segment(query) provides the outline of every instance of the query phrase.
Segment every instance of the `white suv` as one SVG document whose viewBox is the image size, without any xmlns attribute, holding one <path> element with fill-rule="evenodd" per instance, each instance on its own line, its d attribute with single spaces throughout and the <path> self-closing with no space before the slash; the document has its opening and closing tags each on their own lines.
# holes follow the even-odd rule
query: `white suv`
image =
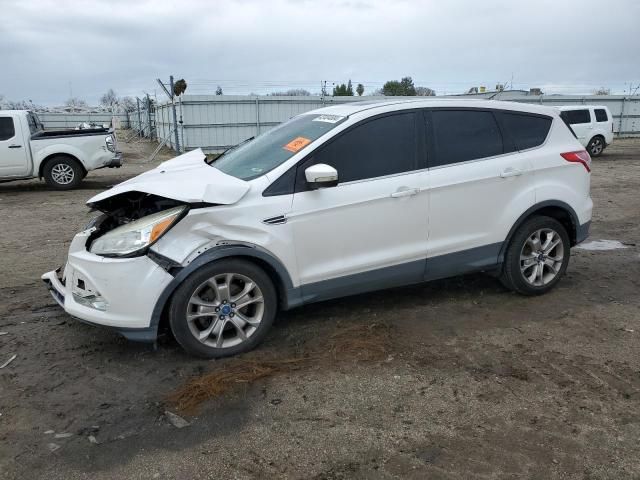
<svg viewBox="0 0 640 480">
<path fill-rule="evenodd" d="M 327 299 L 479 271 L 496 272 L 507 287 L 525 295 L 543 294 L 555 285 L 568 267 L 570 248 L 587 237 L 591 217 L 590 158 L 553 108 L 483 100 L 421 100 L 348 103 L 305 113 L 232 150 L 210 164 L 200 149 L 186 153 L 92 198 L 88 205 L 104 212 L 73 239 L 65 268 L 42 275 L 54 297 L 68 313 L 90 323 L 111 326 L 132 340 L 155 341 L 159 322 L 167 320 L 176 339 L 190 353 L 204 357 L 218 357 L 246 351 L 262 341 L 279 310 Z"/>
<path fill-rule="evenodd" d="M 613 121 L 612 116 L 607 107 L 603 106 L 584 105 L 578 106 L 566 106 L 556 107 L 560 112 L 560 116 L 570 127 L 578 140 L 587 150 L 592 157 L 596 157 L 601 155 L 606 147 L 612 143 L 613 139 Z"/>
</svg>

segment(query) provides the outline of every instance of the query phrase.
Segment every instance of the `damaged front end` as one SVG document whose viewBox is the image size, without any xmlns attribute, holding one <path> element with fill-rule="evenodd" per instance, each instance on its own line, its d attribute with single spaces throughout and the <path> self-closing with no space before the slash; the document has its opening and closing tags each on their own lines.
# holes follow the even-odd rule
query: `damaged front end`
<svg viewBox="0 0 640 480">
<path fill-rule="evenodd" d="M 187 214 L 190 208 L 211 205 L 207 204 L 187 204 L 183 202 L 142 192 L 130 191 L 103 200 L 90 205 L 95 209 L 104 213 L 95 218 L 87 225 L 86 229 L 91 231 L 86 244 L 87 250 L 98 255 L 109 257 L 126 257 L 142 255 L 174 225 Z"/>
<path fill-rule="evenodd" d="M 111 188 L 91 198 L 87 204 L 95 211 L 102 212 L 74 237 L 69 248 L 68 258 L 64 268 L 45 273 L 42 277 L 57 302 L 71 315 L 87 323 L 110 327 L 132 340 L 154 341 L 157 333 L 157 322 L 153 322 L 155 305 L 181 266 L 150 248 L 195 209 L 235 203 L 243 197 L 250 187 L 248 183 L 225 174 L 205 163 L 205 155 L 200 151 L 193 151 L 164 163 L 155 168 Z"/>
</svg>

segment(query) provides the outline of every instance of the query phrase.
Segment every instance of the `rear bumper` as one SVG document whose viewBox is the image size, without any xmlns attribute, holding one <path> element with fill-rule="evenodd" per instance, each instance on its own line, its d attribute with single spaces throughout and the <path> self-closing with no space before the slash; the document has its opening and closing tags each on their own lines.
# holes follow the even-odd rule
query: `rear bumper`
<svg viewBox="0 0 640 480">
<path fill-rule="evenodd" d="M 109 163 L 105 164 L 103 168 L 119 168 L 122 166 L 122 162 L 123 156 L 122 152 L 116 152 L 115 156 L 111 159 Z"/>
<path fill-rule="evenodd" d="M 578 244 L 582 242 L 588 238 L 589 234 L 590 227 L 591 221 L 587 221 L 587 222 L 581 225 L 578 225 L 576 229 L 576 244 Z"/>
</svg>

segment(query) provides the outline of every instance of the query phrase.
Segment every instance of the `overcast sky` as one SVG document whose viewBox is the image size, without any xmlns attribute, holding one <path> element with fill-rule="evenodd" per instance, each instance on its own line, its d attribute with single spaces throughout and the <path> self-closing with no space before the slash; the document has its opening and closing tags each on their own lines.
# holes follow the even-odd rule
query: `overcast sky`
<svg viewBox="0 0 640 480">
<path fill-rule="evenodd" d="M 318 92 L 322 81 L 363 83 L 368 94 L 387 80 L 411 75 L 416 85 L 432 87 L 438 94 L 462 92 L 473 86 L 512 82 L 515 88 L 542 87 L 545 93 L 588 93 L 601 85 L 619 94 L 640 83 L 640 0 L 538 0 L 534 2 L 491 0 L 321 0 L 131 1 L 0 0 L 2 19 L 0 26 L 0 94 L 13 101 L 30 99 L 39 104 L 62 104 L 71 94 L 93 103 L 110 87 L 120 95 L 142 95 L 144 91 L 161 96 L 154 78 L 183 77 L 189 85 L 187 93 L 212 93 L 219 84 L 227 94 L 265 93 L 296 87 Z"/>
</svg>

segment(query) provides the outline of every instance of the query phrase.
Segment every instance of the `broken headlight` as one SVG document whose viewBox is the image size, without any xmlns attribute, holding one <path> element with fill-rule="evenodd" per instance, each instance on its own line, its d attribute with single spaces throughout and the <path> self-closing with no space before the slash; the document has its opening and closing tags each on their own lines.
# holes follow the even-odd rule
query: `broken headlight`
<svg viewBox="0 0 640 480">
<path fill-rule="evenodd" d="M 90 248 L 90 252 L 100 255 L 113 256 L 125 256 L 134 253 L 151 245 L 156 241 L 174 225 L 186 209 L 184 206 L 173 208 L 152 214 L 126 224 L 119 226 L 93 241 Z"/>
</svg>

